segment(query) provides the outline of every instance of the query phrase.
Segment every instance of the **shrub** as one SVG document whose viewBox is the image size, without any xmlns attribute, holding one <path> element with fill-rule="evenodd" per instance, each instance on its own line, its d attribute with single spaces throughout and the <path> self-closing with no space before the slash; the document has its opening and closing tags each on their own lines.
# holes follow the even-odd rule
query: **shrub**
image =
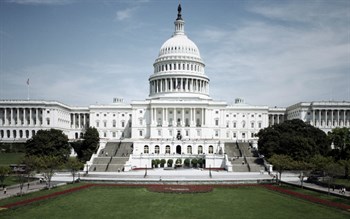
<svg viewBox="0 0 350 219">
<path fill-rule="evenodd" d="M 190 165 L 190 159 L 188 158 L 187 157 L 184 161 L 184 165 L 187 167 L 191 166 Z"/>
<path fill-rule="evenodd" d="M 182 161 L 179 157 L 176 161 L 176 165 L 181 165 L 182 163 Z"/>
<path fill-rule="evenodd" d="M 156 159 L 155 162 L 155 167 L 158 168 L 158 164 L 159 165 L 161 161 L 158 159 Z"/>
<path fill-rule="evenodd" d="M 193 167 L 197 167 L 198 162 L 199 161 L 195 158 L 191 160 L 191 163 Z"/>
<path fill-rule="evenodd" d="M 171 159 L 170 158 L 167 162 L 168 167 L 172 167 L 173 163 L 173 160 Z"/>
<path fill-rule="evenodd" d="M 164 167 L 164 165 L 166 162 L 166 160 L 165 159 L 161 159 L 160 164 L 161 167 Z"/>
<path fill-rule="evenodd" d="M 199 158 L 197 161 L 197 162 L 200 167 L 201 168 L 202 168 L 204 163 L 204 159 L 203 158 Z"/>
</svg>

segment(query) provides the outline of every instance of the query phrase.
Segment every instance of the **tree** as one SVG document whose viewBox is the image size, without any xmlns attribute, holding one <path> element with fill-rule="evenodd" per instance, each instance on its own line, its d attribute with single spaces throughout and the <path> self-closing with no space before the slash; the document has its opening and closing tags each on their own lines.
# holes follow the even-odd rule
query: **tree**
<svg viewBox="0 0 350 219">
<path fill-rule="evenodd" d="M 300 171 L 300 175 L 299 177 L 301 185 L 302 189 L 303 187 L 304 178 L 305 178 L 309 176 L 312 169 L 312 165 L 310 163 L 303 161 L 294 161 L 293 166 L 294 166 L 293 169 L 298 170 Z"/>
<path fill-rule="evenodd" d="M 190 159 L 188 158 L 187 157 L 184 161 L 184 165 L 187 167 L 191 166 L 190 165 Z"/>
<path fill-rule="evenodd" d="M 76 158 L 69 158 L 68 162 L 66 163 L 66 167 L 69 169 L 72 174 L 73 180 L 72 182 L 74 183 L 75 181 L 75 176 L 78 171 L 84 167 L 82 166 L 84 166 L 82 162 L 81 162 Z"/>
<path fill-rule="evenodd" d="M 317 154 L 326 155 L 330 150 L 330 145 L 329 140 L 326 134 L 321 130 L 303 122 L 303 121 L 296 119 L 292 120 L 288 120 L 280 124 L 277 124 L 260 130 L 258 134 L 259 140 L 258 142 L 259 146 L 259 152 L 268 158 L 275 154 L 288 155 L 294 160 L 299 160 L 306 161 L 312 157 Z"/>
<path fill-rule="evenodd" d="M 282 172 L 286 170 L 290 170 L 293 169 L 294 165 L 294 161 L 290 156 L 286 155 L 281 155 L 275 154 L 269 159 L 268 160 L 274 167 L 279 174 L 279 183 L 281 180 Z"/>
<path fill-rule="evenodd" d="M 164 166 L 166 162 L 166 160 L 165 159 L 161 159 L 160 162 L 161 167 L 165 167 Z"/>
<path fill-rule="evenodd" d="M 350 128 L 342 127 L 344 128 L 334 128 L 330 133 L 329 131 L 328 136 L 330 140 L 334 146 L 335 147 L 331 153 L 332 156 L 337 160 L 345 160 L 350 159 Z"/>
<path fill-rule="evenodd" d="M 191 160 L 191 162 L 192 166 L 196 168 L 198 163 L 198 160 L 195 158 Z"/>
<path fill-rule="evenodd" d="M 205 160 L 203 158 L 199 158 L 198 161 L 198 163 L 201 169 L 203 167 Z"/>
<path fill-rule="evenodd" d="M 167 163 L 168 167 L 172 167 L 173 163 L 173 160 L 172 159 L 168 159 Z"/>
<path fill-rule="evenodd" d="M 68 142 L 68 138 L 61 130 L 52 129 L 48 130 L 39 130 L 36 135 L 35 135 L 25 143 L 25 150 L 26 156 L 51 156 L 58 157 L 62 160 L 67 161 L 71 151 L 71 148 Z"/>
<path fill-rule="evenodd" d="M 162 162 L 158 159 L 156 159 L 155 162 L 155 167 L 158 168 L 158 165 Z"/>
<path fill-rule="evenodd" d="M 92 155 L 93 154 L 97 152 L 99 145 L 100 137 L 99 139 L 99 134 L 96 128 L 92 127 L 88 127 L 90 128 L 87 128 L 83 137 L 83 141 L 73 143 L 72 145 L 79 159 L 84 163 L 90 159 Z"/>
<path fill-rule="evenodd" d="M 6 166 L 0 166 L 0 178 L 1 186 L 4 186 L 4 182 L 6 178 L 11 171 L 10 167 Z"/>
<path fill-rule="evenodd" d="M 61 169 L 63 163 L 62 162 L 59 157 L 49 156 L 44 156 L 40 157 L 36 157 L 35 165 L 40 172 L 43 173 L 44 178 L 47 180 L 49 190 L 51 187 L 51 181 L 52 177 L 57 170 Z"/>
</svg>

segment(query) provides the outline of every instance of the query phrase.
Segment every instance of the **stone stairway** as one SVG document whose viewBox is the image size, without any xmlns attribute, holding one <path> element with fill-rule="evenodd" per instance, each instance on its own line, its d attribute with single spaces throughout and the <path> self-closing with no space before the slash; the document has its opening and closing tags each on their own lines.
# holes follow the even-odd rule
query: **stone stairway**
<svg viewBox="0 0 350 219">
<path fill-rule="evenodd" d="M 108 142 L 103 150 L 99 153 L 98 157 L 94 158 L 93 162 L 94 163 L 90 166 L 89 171 L 103 172 L 113 172 L 122 171 L 125 164 L 129 159 L 129 157 L 132 152 L 132 147 L 133 143 L 131 142 L 123 142 L 119 141 L 121 142 Z"/>
</svg>

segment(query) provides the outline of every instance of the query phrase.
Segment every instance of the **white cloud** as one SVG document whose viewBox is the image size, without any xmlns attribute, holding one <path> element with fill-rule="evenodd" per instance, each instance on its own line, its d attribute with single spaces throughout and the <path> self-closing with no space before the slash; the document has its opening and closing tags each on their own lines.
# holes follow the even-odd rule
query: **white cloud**
<svg viewBox="0 0 350 219">
<path fill-rule="evenodd" d="M 121 21 L 131 18 L 134 13 L 135 13 L 136 9 L 135 7 L 131 8 L 127 8 L 122 10 L 117 11 L 116 14 L 116 19 L 119 21 Z"/>
<path fill-rule="evenodd" d="M 299 5 L 300 11 L 298 12 L 296 4 L 292 7 L 288 5 L 286 7 L 273 5 L 272 10 L 253 9 L 273 20 L 261 20 L 251 19 L 230 28 L 209 27 L 203 32 L 196 34 L 199 39 L 199 46 L 205 48 L 206 62 L 206 70 L 211 78 L 211 93 L 213 97 L 229 101 L 244 95 L 247 101 L 255 104 L 282 105 L 287 106 L 296 102 L 311 100 L 330 100 L 332 91 L 338 94 L 333 96 L 334 99 L 343 100 L 348 98 L 349 77 L 350 61 L 350 45 L 348 34 L 344 27 L 349 27 L 349 13 L 346 17 L 336 16 L 333 10 L 328 12 L 326 8 L 320 8 L 329 17 L 322 15 L 316 16 L 317 13 L 312 12 L 303 16 L 299 13 L 307 13 L 303 5 Z M 288 21 L 295 20 L 302 23 L 281 24 L 278 20 L 285 14 Z M 308 28 L 304 28 L 306 22 Z M 333 25 L 335 23 L 344 25 Z M 340 14 L 345 10 L 341 9 Z"/>
</svg>

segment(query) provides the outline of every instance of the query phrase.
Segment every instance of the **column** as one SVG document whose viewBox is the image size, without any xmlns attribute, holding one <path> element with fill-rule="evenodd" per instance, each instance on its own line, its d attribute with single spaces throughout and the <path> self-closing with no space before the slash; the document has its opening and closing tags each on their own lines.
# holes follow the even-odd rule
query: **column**
<svg viewBox="0 0 350 219">
<path fill-rule="evenodd" d="M 313 123 L 312 125 L 315 126 L 316 125 L 315 122 L 316 124 L 315 114 L 315 110 L 313 109 L 312 111 L 313 115 L 312 119 Z"/>
<path fill-rule="evenodd" d="M 21 109 L 17 108 L 17 112 L 16 121 L 17 126 L 20 125 L 20 119 L 19 118 L 20 110 Z"/>
<path fill-rule="evenodd" d="M 271 122 L 273 126 L 275 121 L 274 120 L 274 115 L 272 113 L 271 118 L 272 116 L 272 121 Z"/>
<path fill-rule="evenodd" d="M 337 113 L 337 126 L 341 125 L 340 124 L 340 118 L 339 120 L 340 113 L 338 108 Z"/>
<path fill-rule="evenodd" d="M 318 117 L 319 117 L 318 126 L 321 126 L 321 110 L 319 110 Z"/>
<path fill-rule="evenodd" d="M 10 125 L 13 125 L 13 108 L 11 108 L 10 111 Z"/>
<path fill-rule="evenodd" d="M 331 111 L 331 127 L 333 127 L 333 122 L 334 118 L 333 113 L 334 113 L 332 109 Z"/>
<path fill-rule="evenodd" d="M 184 113 L 185 109 L 183 107 L 182 109 L 182 113 L 181 124 L 182 128 L 184 125 Z"/>
<path fill-rule="evenodd" d="M 40 109 L 36 108 L 36 112 L 35 119 L 36 123 L 35 121 L 36 126 L 40 124 L 38 124 L 39 122 L 39 117 L 38 119 L 39 110 Z"/>
<path fill-rule="evenodd" d="M 7 116 L 7 108 L 4 108 L 4 125 L 8 125 Z M 4 129 L 4 131 L 5 131 L 5 130 Z"/>
<path fill-rule="evenodd" d="M 202 113 L 201 111 L 201 118 L 202 116 L 201 121 L 202 119 L 201 124 L 202 128 L 204 125 L 204 108 L 201 109 Z"/>
<path fill-rule="evenodd" d="M 83 128 L 87 127 L 86 126 L 86 114 L 84 112 L 83 117 Z"/>
<path fill-rule="evenodd" d="M 23 125 L 27 126 L 25 125 L 27 125 L 26 114 L 26 108 L 24 108 L 23 111 Z"/>
<path fill-rule="evenodd" d="M 343 127 L 347 126 L 346 125 L 346 110 L 343 110 Z"/>
<path fill-rule="evenodd" d="M 77 114 L 73 113 L 73 129 L 77 128 L 76 127 L 76 115 Z"/>
<path fill-rule="evenodd" d="M 279 118 L 280 115 L 277 115 L 277 124 L 279 124 L 280 123 Z"/>
<path fill-rule="evenodd" d="M 79 112 L 78 117 L 78 128 L 81 128 L 81 114 Z"/>
</svg>

